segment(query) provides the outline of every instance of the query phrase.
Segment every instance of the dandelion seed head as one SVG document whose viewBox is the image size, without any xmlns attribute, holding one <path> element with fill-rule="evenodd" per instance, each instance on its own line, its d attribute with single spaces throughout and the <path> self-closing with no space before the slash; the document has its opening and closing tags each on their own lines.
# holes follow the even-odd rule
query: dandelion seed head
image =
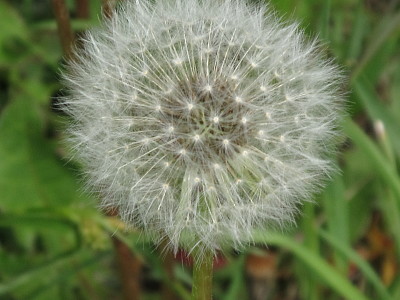
<svg viewBox="0 0 400 300">
<path fill-rule="evenodd" d="M 307 40 L 297 25 L 283 23 L 269 10 L 237 0 L 201 0 L 144 1 L 124 0 L 114 15 L 99 28 L 89 31 L 84 39 L 82 49 L 76 51 L 76 59 L 69 64 L 63 79 L 71 94 L 65 99 L 64 109 L 73 119 L 69 132 L 77 157 L 84 163 L 88 185 L 101 196 L 103 207 L 118 207 L 121 218 L 132 226 L 140 228 L 157 242 L 167 237 L 174 251 L 180 247 L 216 250 L 229 246 L 238 248 L 252 240 L 252 230 L 283 226 L 293 222 L 299 205 L 319 190 L 334 168 L 330 156 L 335 147 L 343 101 L 339 91 L 341 76 L 335 65 L 318 53 L 317 43 Z"/>
</svg>

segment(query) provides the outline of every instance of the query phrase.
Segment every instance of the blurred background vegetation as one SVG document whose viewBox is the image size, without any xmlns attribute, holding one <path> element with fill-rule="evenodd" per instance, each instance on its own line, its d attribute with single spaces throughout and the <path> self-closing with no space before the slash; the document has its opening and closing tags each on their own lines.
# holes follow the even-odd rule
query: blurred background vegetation
<svg viewBox="0 0 400 300">
<path fill-rule="evenodd" d="M 343 125 L 347 138 L 338 157 L 342 173 L 335 177 L 322 195 L 316 196 L 315 204 L 305 204 L 297 227 L 284 233 L 256 234 L 255 245 L 241 253 L 227 253 L 215 260 L 214 300 L 307 299 L 400 299 L 400 180 L 399 173 L 400 141 L 400 3 L 395 0 L 272 0 L 271 4 L 283 19 L 296 19 L 310 36 L 319 35 L 327 52 L 341 64 L 348 77 L 348 100 L 349 114 Z M 57 97 L 63 94 L 59 79 L 63 54 L 52 6 L 57 0 L 0 0 L 0 299 L 189 299 L 191 280 L 191 260 L 182 252 L 175 258 L 169 253 L 155 247 L 138 232 L 124 232 L 124 226 L 111 212 L 103 213 L 96 210 L 96 200 L 83 193 L 78 162 L 68 160 L 67 150 L 62 144 L 62 129 L 67 117 L 57 110 Z M 78 36 L 86 29 L 97 25 L 101 19 L 102 2 L 98 0 L 66 0 L 74 33 Z"/>
</svg>

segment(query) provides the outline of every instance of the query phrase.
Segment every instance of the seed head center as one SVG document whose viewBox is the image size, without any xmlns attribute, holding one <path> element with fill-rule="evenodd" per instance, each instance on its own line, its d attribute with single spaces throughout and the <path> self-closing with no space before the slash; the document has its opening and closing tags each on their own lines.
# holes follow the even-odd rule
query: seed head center
<svg viewBox="0 0 400 300">
<path fill-rule="evenodd" d="M 203 85 L 198 79 L 192 79 L 188 82 L 181 82 L 175 85 L 175 91 L 166 96 L 162 108 L 162 113 L 155 114 L 157 122 L 164 133 L 163 138 L 164 145 L 161 150 L 171 159 L 177 159 L 183 155 L 191 160 L 202 164 L 217 160 L 224 161 L 227 157 L 235 153 L 240 153 L 239 148 L 247 144 L 250 120 L 248 116 L 249 110 L 244 104 L 245 100 L 243 96 L 238 97 L 235 92 L 236 82 L 230 78 Z"/>
</svg>

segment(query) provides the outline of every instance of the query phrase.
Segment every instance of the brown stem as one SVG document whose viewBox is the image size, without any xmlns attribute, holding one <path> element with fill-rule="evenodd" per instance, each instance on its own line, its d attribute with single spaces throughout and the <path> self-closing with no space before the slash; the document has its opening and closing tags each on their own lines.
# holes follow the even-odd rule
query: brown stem
<svg viewBox="0 0 400 300">
<path fill-rule="evenodd" d="M 116 237 L 112 237 L 112 239 L 116 253 L 123 287 L 124 300 L 138 300 L 140 297 L 140 285 L 141 265 L 140 261 L 133 256 L 131 251 L 128 246 Z"/>
<path fill-rule="evenodd" d="M 64 55 L 68 59 L 72 59 L 72 49 L 74 38 L 70 22 L 69 13 L 64 0 L 52 0 L 52 4 L 54 13 L 56 18 L 60 40 Z"/>
<path fill-rule="evenodd" d="M 75 0 L 76 2 L 76 17 L 80 19 L 88 19 L 90 16 L 89 4 L 89 0 Z"/>
<path fill-rule="evenodd" d="M 136 300 L 140 299 L 141 287 L 140 276 L 141 278 L 141 269 L 142 265 L 140 260 L 133 255 L 132 252 L 126 244 L 113 235 L 112 240 L 115 250 L 118 264 L 120 272 L 120 275 L 123 287 L 123 294 L 125 300 Z M 105 213 L 109 216 L 118 216 L 118 208 L 112 208 Z"/>
<path fill-rule="evenodd" d="M 174 281 L 174 270 L 173 270 L 175 262 L 173 253 L 168 249 L 168 242 L 165 238 L 161 243 L 159 247 L 159 250 L 162 254 L 161 255 L 163 259 L 163 268 L 168 278 L 168 280 L 163 280 L 162 287 L 162 299 L 165 300 L 175 300 L 178 298 L 176 294 L 172 288 L 170 283 Z"/>
</svg>

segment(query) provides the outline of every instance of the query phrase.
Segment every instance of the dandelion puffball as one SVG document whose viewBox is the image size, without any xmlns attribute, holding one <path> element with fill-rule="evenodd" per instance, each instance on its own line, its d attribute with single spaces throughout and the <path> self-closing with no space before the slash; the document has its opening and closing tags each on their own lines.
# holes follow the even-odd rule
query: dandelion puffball
<svg viewBox="0 0 400 300">
<path fill-rule="evenodd" d="M 237 248 L 251 240 L 253 230 L 280 226 L 293 222 L 298 206 L 322 186 L 332 170 L 331 152 L 334 148 L 342 102 L 339 86 L 342 78 L 336 67 L 318 53 L 315 41 L 307 41 L 297 25 L 284 23 L 266 9 L 234 0 L 196 0 L 140 1 L 122 1 L 112 18 L 104 23 L 101 28 L 92 30 L 84 36 L 82 49 L 76 50 L 75 58 L 67 67 L 63 78 L 70 94 L 64 99 L 63 108 L 73 121 L 68 130 L 77 156 L 84 164 L 88 186 L 102 198 L 102 206 L 118 208 L 122 220 L 153 237 L 156 243 L 166 238 L 174 251 L 179 247 L 215 250 L 229 246 Z"/>
</svg>

